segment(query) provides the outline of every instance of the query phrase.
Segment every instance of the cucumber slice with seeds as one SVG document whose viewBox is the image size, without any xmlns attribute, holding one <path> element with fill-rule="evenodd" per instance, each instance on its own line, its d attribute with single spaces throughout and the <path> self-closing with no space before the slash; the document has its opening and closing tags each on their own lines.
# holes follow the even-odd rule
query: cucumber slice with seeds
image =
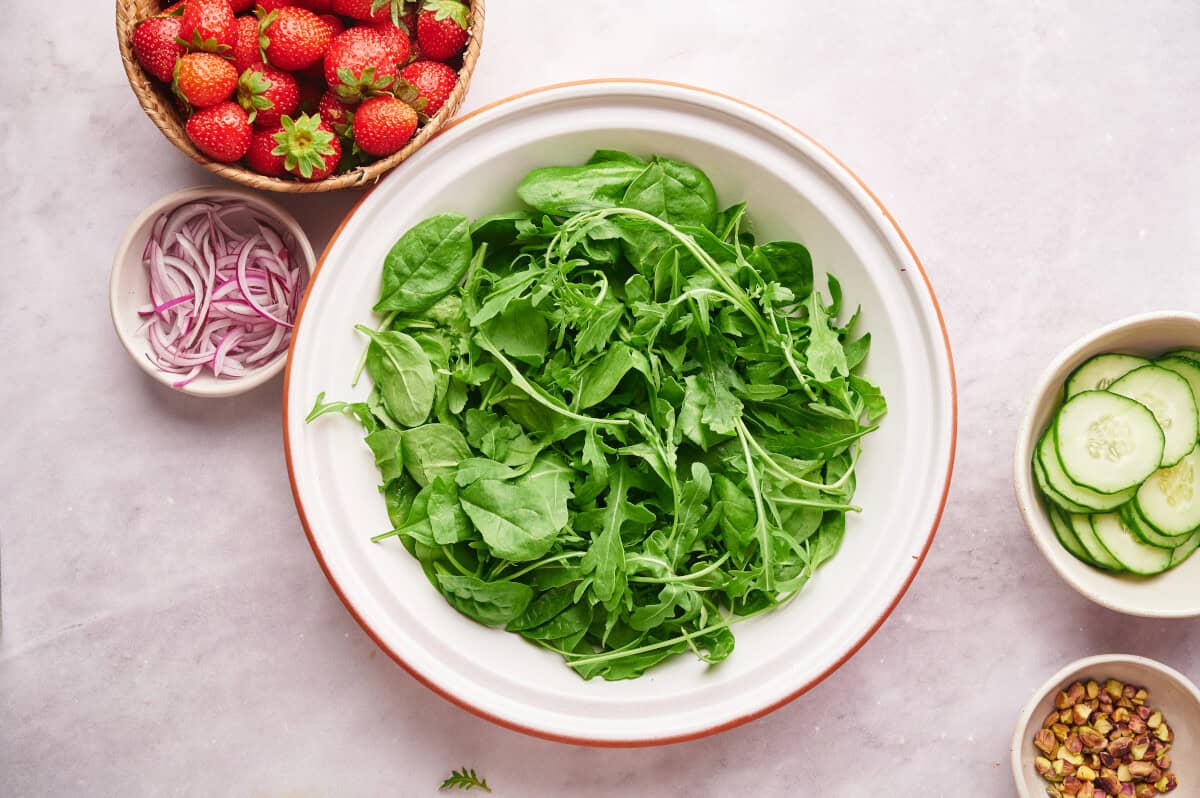
<svg viewBox="0 0 1200 798">
<path fill-rule="evenodd" d="M 1115 381 L 1126 374 L 1151 362 L 1144 358 L 1131 355 L 1114 353 L 1094 356 L 1076 369 L 1067 380 L 1065 388 L 1067 398 L 1086 391 L 1093 390 L 1105 390 Z"/>
<path fill-rule="evenodd" d="M 1124 566 L 1117 560 L 1111 554 L 1100 541 L 1091 523 L 1092 515 L 1072 514 L 1069 518 L 1072 529 L 1089 556 L 1102 568 L 1107 570 L 1118 571 L 1124 570 Z"/>
<path fill-rule="evenodd" d="M 1054 447 L 1054 438 L 1052 430 L 1048 430 L 1038 447 L 1038 457 L 1042 465 L 1046 483 L 1055 494 L 1064 498 L 1072 505 L 1085 508 L 1084 512 L 1101 512 L 1113 510 L 1131 500 L 1138 490 L 1134 487 L 1117 493 L 1103 494 L 1075 484 L 1063 470 L 1058 453 Z M 1065 507 L 1070 510 L 1074 508 Z"/>
<path fill-rule="evenodd" d="M 1148 408 L 1153 414 L 1165 437 L 1164 448 L 1160 465 L 1166 467 L 1175 465 L 1196 446 L 1200 418 L 1197 414 L 1197 404 L 1187 380 L 1175 372 L 1155 365 L 1147 365 L 1134 370 L 1119 379 L 1109 387 L 1108 392 L 1129 398 Z"/>
<path fill-rule="evenodd" d="M 1200 531 L 1194 534 L 1182 545 L 1173 550 L 1170 568 L 1174 568 L 1187 560 L 1200 545 Z"/>
<path fill-rule="evenodd" d="M 1062 406 L 1053 427 L 1054 445 L 1065 474 L 1073 483 L 1100 493 L 1115 493 L 1137 487 L 1160 466 L 1164 448 L 1164 435 L 1152 412 L 1143 405 L 1129 398 L 1105 391 L 1086 391 L 1071 398 Z M 1178 375 L 1158 369 L 1181 381 Z"/>
<path fill-rule="evenodd" d="M 1068 513 L 1086 513 L 1091 512 L 1091 508 L 1079 505 L 1065 498 L 1050 487 L 1046 480 L 1045 470 L 1036 451 L 1033 460 L 1033 470 L 1038 488 L 1047 500 Z"/>
<path fill-rule="evenodd" d="M 1186 542 L 1190 534 L 1178 536 L 1165 536 L 1147 522 L 1138 508 L 1136 501 L 1123 506 L 1119 511 L 1127 527 L 1141 540 L 1148 545 L 1172 549 Z"/>
<path fill-rule="evenodd" d="M 1184 536 L 1200 528 L 1200 449 L 1194 448 L 1175 465 L 1156 471 L 1138 490 L 1136 499 L 1137 509 L 1148 524 L 1163 536 Z"/>
<path fill-rule="evenodd" d="M 1109 554 L 1127 570 L 1138 575 L 1151 575 L 1160 573 L 1168 569 L 1171 565 L 1173 550 L 1146 545 L 1126 526 L 1120 515 L 1113 513 L 1091 515 L 1091 524 L 1096 537 Z"/>
<path fill-rule="evenodd" d="M 1051 506 L 1047 508 L 1051 525 L 1060 544 L 1071 554 L 1086 564 L 1095 567 L 1101 567 L 1097 561 L 1092 558 L 1082 544 L 1065 514 L 1055 507 Z"/>
</svg>

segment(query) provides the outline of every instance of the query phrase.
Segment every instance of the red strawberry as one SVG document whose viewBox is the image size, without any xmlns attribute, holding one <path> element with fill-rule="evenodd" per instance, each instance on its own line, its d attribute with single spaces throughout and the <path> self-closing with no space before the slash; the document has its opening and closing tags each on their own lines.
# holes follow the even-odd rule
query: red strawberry
<svg viewBox="0 0 1200 798">
<path fill-rule="evenodd" d="M 400 71 L 400 78 L 415 89 L 417 97 L 414 106 L 417 110 L 431 117 L 440 110 L 456 86 L 459 75 L 454 69 L 440 62 L 424 60 L 414 62 Z"/>
<path fill-rule="evenodd" d="M 240 73 L 251 66 L 261 61 L 259 21 L 254 16 L 237 17 L 236 24 L 236 38 L 232 50 L 232 59 L 236 70 Z"/>
<path fill-rule="evenodd" d="M 355 112 L 353 122 L 353 137 L 359 148 L 367 154 L 379 157 L 388 156 L 400 150 L 412 137 L 418 125 L 418 116 L 410 105 L 394 97 L 380 96 L 365 100 Z"/>
<path fill-rule="evenodd" d="M 177 40 L 181 30 L 181 21 L 179 17 L 152 17 L 138 24 L 133 33 L 131 42 L 136 58 L 146 71 L 160 81 L 167 82 L 172 80 L 175 64 L 179 57 L 185 54 L 186 50 Z"/>
<path fill-rule="evenodd" d="M 178 60 L 175 68 L 172 89 L 184 102 L 195 108 L 207 108 L 227 100 L 236 88 L 238 83 L 238 76 L 235 67 L 226 59 L 209 52 L 193 52 L 185 55 Z"/>
<path fill-rule="evenodd" d="M 364 27 L 350 28 L 335 37 L 325 56 L 324 73 L 328 86 L 337 92 L 339 98 L 348 103 L 357 102 L 363 98 L 387 90 L 395 81 L 398 65 L 392 58 L 385 42 L 374 30 Z"/>
<path fill-rule="evenodd" d="M 331 8 L 333 13 L 361 20 L 374 20 L 391 19 L 395 24 L 399 24 L 404 16 L 404 0 L 332 0 Z"/>
<path fill-rule="evenodd" d="M 235 102 L 224 102 L 215 106 L 198 111 L 190 117 L 186 125 L 186 132 L 191 139 L 204 154 L 216 161 L 228 163 L 236 161 L 243 157 L 248 149 L 252 133 L 252 128 L 245 111 Z"/>
<path fill-rule="evenodd" d="M 294 115 L 299 107 L 299 89 L 296 79 L 290 74 L 263 63 L 259 63 L 245 70 L 238 81 L 237 100 L 249 114 L 250 121 L 261 127 L 279 127 L 281 115 Z"/>
<path fill-rule="evenodd" d="M 402 28 L 395 25 L 389 20 L 370 23 L 366 26 L 378 33 L 388 50 L 390 59 L 400 67 L 408 63 L 411 47 L 409 37 Z"/>
<path fill-rule="evenodd" d="M 182 16 L 184 4 L 183 0 L 180 0 L 172 4 L 165 8 L 160 12 L 160 16 Z"/>
<path fill-rule="evenodd" d="M 332 0 L 293 0 L 293 5 L 310 10 L 319 15 L 329 14 L 332 10 Z"/>
<path fill-rule="evenodd" d="M 312 181 L 321 180 L 334 172 L 341 158 L 341 145 L 333 131 L 318 116 L 302 115 L 295 120 L 288 116 L 281 117 L 282 130 L 274 135 L 276 143 L 273 153 L 285 158 L 285 170 L 290 174 Z"/>
<path fill-rule="evenodd" d="M 340 33 L 345 30 L 345 25 L 341 18 L 332 14 L 319 14 L 319 18 L 326 22 L 330 28 L 332 37 L 336 37 Z"/>
<path fill-rule="evenodd" d="M 236 41 L 237 31 L 235 16 L 228 0 L 186 0 L 181 21 L 181 31 L 180 36 L 192 49 L 223 54 L 230 52 Z"/>
<path fill-rule="evenodd" d="M 256 4 L 255 0 L 230 0 L 231 10 L 236 14 L 240 14 L 253 9 Z"/>
<path fill-rule="evenodd" d="M 290 71 L 300 70 L 320 60 L 325 54 L 333 37 L 329 25 L 312 12 L 304 9 L 289 6 L 268 12 L 261 17 L 261 30 L 265 40 L 262 45 L 268 61 L 278 68 Z"/>
<path fill-rule="evenodd" d="M 464 4 L 455 0 L 425 0 L 417 21 L 417 36 L 424 56 L 433 60 L 448 61 L 461 53 L 467 41 L 468 9 Z"/>
<path fill-rule="evenodd" d="M 282 127 L 277 126 L 269 129 L 258 129 L 253 132 L 245 159 L 248 166 L 254 171 L 267 176 L 279 177 L 285 174 L 285 158 L 281 155 L 277 155 L 273 151 L 277 145 L 276 136 L 283 131 Z"/>
<path fill-rule="evenodd" d="M 261 7 L 264 11 L 268 12 L 281 9 L 290 6 L 295 6 L 304 7 L 300 4 L 295 3 L 288 0 L 258 0 L 256 7 Z"/>
<path fill-rule="evenodd" d="M 353 108 L 340 101 L 333 90 L 329 90 L 322 95 L 319 105 L 319 114 L 322 120 L 336 132 L 342 133 L 351 120 Z"/>
</svg>

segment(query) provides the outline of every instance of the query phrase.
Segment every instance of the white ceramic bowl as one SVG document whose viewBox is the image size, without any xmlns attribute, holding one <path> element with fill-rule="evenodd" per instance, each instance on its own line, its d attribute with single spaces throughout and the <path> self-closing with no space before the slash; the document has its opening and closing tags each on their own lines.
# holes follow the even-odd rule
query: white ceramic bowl
<svg viewBox="0 0 1200 798">
<path fill-rule="evenodd" d="M 1075 681 L 1115 679 L 1147 689 L 1149 693 L 1148 705 L 1161 710 L 1167 723 L 1176 732 L 1171 755 L 1173 772 L 1177 775 L 1180 786 L 1171 796 L 1192 796 L 1200 792 L 1200 690 L 1183 674 L 1159 662 L 1138 656 L 1113 654 L 1089 657 L 1073 662 L 1054 675 L 1037 690 L 1018 718 L 1011 745 L 1011 764 L 1019 798 L 1044 798 L 1046 783 L 1034 770 L 1033 763 L 1038 754 L 1032 743 L 1035 734 L 1052 709 L 1056 694 Z"/>
<path fill-rule="evenodd" d="M 1104 327 L 1073 343 L 1057 357 L 1043 373 L 1035 387 L 1019 432 L 1014 455 L 1014 482 L 1019 508 L 1035 543 L 1056 570 L 1072 587 L 1096 603 L 1131 615 L 1165 618 L 1200 616 L 1200 592 L 1195 588 L 1200 576 L 1200 554 L 1171 571 L 1152 577 L 1113 574 L 1090 567 L 1069 554 L 1057 540 L 1035 485 L 1031 465 L 1034 448 L 1063 399 L 1065 380 L 1078 366 L 1094 355 L 1113 351 L 1154 356 L 1176 349 L 1200 348 L 1200 315 L 1181 312 L 1157 312 L 1130 317 Z"/>
<path fill-rule="evenodd" d="M 311 273 L 315 264 L 314 252 L 303 229 L 291 214 L 275 203 L 254 192 L 235 188 L 202 186 L 187 189 L 165 196 L 144 210 L 130 226 L 116 250 L 110 281 L 110 310 L 114 327 L 121 342 L 135 363 L 153 378 L 170 387 L 180 376 L 160 370 L 148 358 L 149 344 L 145 334 L 138 331 L 143 322 L 137 309 L 149 302 L 149 282 L 142 255 L 158 216 L 184 204 L 199 200 L 236 200 L 244 202 L 277 220 L 281 231 L 289 233 L 295 243 L 294 254 L 307 276 Z M 191 395 L 205 397 L 227 397 L 241 394 L 261 385 L 280 373 L 286 363 L 287 353 L 283 352 L 246 376 L 232 379 L 215 377 L 209 372 L 202 372 L 194 381 L 176 390 Z"/>
<path fill-rule="evenodd" d="M 955 391 L 949 349 L 932 291 L 915 256 L 891 218 L 858 179 L 818 144 L 778 119 L 739 102 L 695 89 L 651 82 L 601 81 L 555 87 L 518 96 L 458 122 L 391 175 L 351 214 L 326 252 L 302 309 L 285 382 L 285 442 L 297 505 L 316 555 L 348 608 L 384 650 L 428 686 L 474 712 L 511 728 L 558 740 L 600 745 L 654 744 L 708 734 L 757 717 L 809 689 L 847 660 L 885 619 L 914 576 L 931 541 L 948 491 L 955 439 Z M 848 303 L 864 306 L 859 329 L 872 331 L 873 348 L 867 371 L 883 388 L 892 410 L 866 444 L 855 499 L 866 511 L 850 519 L 842 550 L 785 609 L 736 626 L 737 651 L 713 669 L 682 656 L 634 681 L 582 681 L 557 657 L 503 631 L 488 629 L 458 615 L 427 582 L 416 562 L 401 546 L 372 544 L 369 536 L 389 527 L 373 461 L 356 424 L 332 417 L 307 426 L 304 419 L 318 392 L 349 399 L 365 396 L 368 385 L 349 388 L 363 345 L 355 323 L 372 324 L 384 255 L 403 231 L 433 213 L 455 210 L 473 217 L 520 206 L 514 189 L 526 172 L 541 165 L 583 163 L 595 149 L 608 147 L 686 159 L 707 171 L 726 205 L 745 198 L 761 238 L 794 237 L 809 246 L 818 269 L 836 270 Z"/>
</svg>

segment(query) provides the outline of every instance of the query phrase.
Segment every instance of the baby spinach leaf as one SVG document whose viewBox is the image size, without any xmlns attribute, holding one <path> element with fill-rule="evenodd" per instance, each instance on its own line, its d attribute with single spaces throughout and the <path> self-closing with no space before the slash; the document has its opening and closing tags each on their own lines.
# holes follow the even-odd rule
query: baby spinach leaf
<svg viewBox="0 0 1200 798">
<path fill-rule="evenodd" d="M 517 193 L 521 200 L 534 209 L 557 216 L 567 216 L 580 212 L 618 206 L 628 187 L 644 169 L 640 164 L 606 160 L 577 167 L 545 167 L 529 173 L 518 186 Z"/>
<path fill-rule="evenodd" d="M 432 217 L 419 223 L 403 235 L 388 254 L 384 264 L 381 296 L 374 309 L 378 313 L 398 312 L 409 313 L 425 310 L 449 293 L 465 273 L 470 263 L 473 249 L 469 231 L 469 222 L 465 216 L 450 213 Z"/>
<path fill-rule="evenodd" d="M 631 183 L 625 193 L 623 200 L 625 206 L 644 211 L 676 225 L 694 225 L 711 229 L 715 225 L 717 212 L 716 197 L 712 183 L 700 169 L 685 163 L 656 157 Z"/>
<path fill-rule="evenodd" d="M 428 418 L 434 403 L 435 379 L 428 355 L 414 339 L 403 332 L 393 331 L 377 332 L 359 325 L 358 329 L 370 338 L 367 353 L 366 368 L 380 392 L 385 409 L 400 424 L 407 427 L 418 426 Z"/>
<path fill-rule="evenodd" d="M 471 457 L 471 451 L 461 433 L 453 427 L 445 424 L 433 423 L 407 430 L 403 434 L 403 459 L 406 470 L 421 487 L 427 485 L 440 474 L 453 474 L 461 462 Z"/>
<path fill-rule="evenodd" d="M 546 499 L 536 489 L 529 486 L 495 480 L 479 480 L 460 491 L 461 506 L 480 533 L 491 552 L 499 558 L 516 562 L 534 560 L 544 555 L 554 545 L 559 529 L 543 511 Z"/>
<path fill-rule="evenodd" d="M 524 584 L 512 582 L 486 582 L 472 576 L 437 573 L 437 584 L 449 603 L 461 613 L 486 626 L 503 626 L 521 615 L 532 600 L 533 591 Z"/>
</svg>

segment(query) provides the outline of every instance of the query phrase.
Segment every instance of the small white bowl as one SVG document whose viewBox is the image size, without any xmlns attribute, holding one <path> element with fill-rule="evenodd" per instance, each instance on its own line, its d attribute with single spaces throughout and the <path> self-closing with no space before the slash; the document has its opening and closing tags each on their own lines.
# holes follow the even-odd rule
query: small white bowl
<svg viewBox="0 0 1200 798">
<path fill-rule="evenodd" d="M 1043 373 L 1034 390 L 1018 435 L 1014 456 L 1014 482 L 1019 508 L 1034 541 L 1050 563 L 1073 588 L 1094 602 L 1120 612 L 1144 617 L 1173 618 L 1200 616 L 1200 592 L 1195 588 L 1200 579 L 1200 553 L 1169 572 L 1151 577 L 1113 574 L 1090 567 L 1069 554 L 1057 540 L 1035 485 L 1031 467 L 1033 450 L 1064 396 L 1063 384 L 1074 369 L 1094 355 L 1117 351 L 1154 357 L 1171 350 L 1190 348 L 1200 349 L 1200 315 L 1182 312 L 1164 311 L 1130 317 L 1106 326 L 1071 344 Z"/>
<path fill-rule="evenodd" d="M 1011 744 L 1011 764 L 1019 798 L 1044 797 L 1047 784 L 1034 770 L 1033 763 L 1038 754 L 1032 743 L 1033 737 L 1053 708 L 1055 695 L 1074 681 L 1092 679 L 1099 681 L 1111 678 L 1146 689 L 1149 693 L 1148 706 L 1161 710 L 1167 723 L 1176 735 L 1171 749 L 1172 769 L 1178 779 L 1180 787 L 1169 796 L 1194 796 L 1200 788 L 1200 690 L 1183 674 L 1159 662 L 1138 656 L 1113 654 L 1088 657 L 1069 664 L 1038 688 L 1018 719 Z"/>
<path fill-rule="evenodd" d="M 160 370 L 148 359 L 149 345 L 146 336 L 138 331 L 142 323 L 137 310 L 149 301 L 148 275 L 142 260 L 142 255 L 158 215 L 187 203 L 200 200 L 233 200 L 245 202 L 277 220 L 281 230 L 291 234 L 294 243 L 294 253 L 307 278 L 311 273 L 316 259 L 309 240 L 295 218 L 280 206 L 252 192 L 234 188 L 205 186 L 186 189 L 166 196 L 152 204 L 133 221 L 116 250 L 110 281 L 110 310 L 115 330 L 123 345 L 135 363 L 153 378 L 171 388 L 180 376 Z M 219 378 L 203 371 L 195 380 L 176 390 L 191 395 L 205 397 L 228 397 L 244 393 L 268 381 L 281 372 L 286 362 L 286 350 L 253 372 L 241 378 Z"/>
</svg>

